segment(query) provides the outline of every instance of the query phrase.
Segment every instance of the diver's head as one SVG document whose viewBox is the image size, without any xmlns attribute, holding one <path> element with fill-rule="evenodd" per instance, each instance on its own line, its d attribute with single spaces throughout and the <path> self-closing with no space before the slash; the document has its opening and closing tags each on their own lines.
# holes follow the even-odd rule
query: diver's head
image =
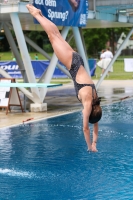
<svg viewBox="0 0 133 200">
<path fill-rule="evenodd" d="M 92 110 L 89 118 L 89 123 L 93 123 L 92 124 L 96 123 L 101 119 L 102 115 L 102 109 L 100 105 L 101 98 L 96 98 L 93 102 L 92 106 Z"/>
</svg>

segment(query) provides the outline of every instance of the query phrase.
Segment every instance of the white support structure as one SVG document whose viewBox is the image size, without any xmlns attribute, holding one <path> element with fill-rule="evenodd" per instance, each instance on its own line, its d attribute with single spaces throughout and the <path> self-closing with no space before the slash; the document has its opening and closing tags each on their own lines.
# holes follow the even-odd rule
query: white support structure
<svg viewBox="0 0 133 200">
<path fill-rule="evenodd" d="M 28 98 L 34 102 L 35 102 L 33 96 L 27 89 L 23 88 L 19 88 Z M 3 77 L 8 78 L 12 78 L 6 71 L 1 68 L 0 69 L 0 73 Z M 4 29 L 5 31 L 5 35 L 7 32 L 6 33 L 7 29 L 5 27 L 5 25 L 4 27 L 2 22 L 0 25 L 0 32 L 3 27 L 6 29 Z M 9 36 L 8 39 L 11 39 Z M 6 34 L 6 36 L 7 36 L 7 35 Z M 10 43 L 10 45 L 11 45 L 11 44 Z"/>
<path fill-rule="evenodd" d="M 124 47 L 126 43 L 130 37 L 133 33 L 133 28 L 132 28 L 123 42 L 117 51 L 115 55 L 109 64 L 102 76 L 99 80 L 96 85 L 96 89 L 99 90 L 97 89 L 101 86 L 100 85 L 106 76 L 109 70 L 112 66 L 117 58 L 121 52 L 121 51 Z"/>
<path fill-rule="evenodd" d="M 96 12 L 96 0 L 93 0 L 93 4 L 94 8 L 93 6 L 94 12 Z"/>
<path fill-rule="evenodd" d="M 53 55 L 47 71 L 46 74 L 44 81 L 44 83 L 50 83 L 50 82 L 52 78 L 52 76 L 53 74 L 58 61 L 58 59 L 56 55 L 55 56 L 55 52 Z M 70 27 L 64 27 L 61 33 L 62 36 L 65 40 L 66 38 Z M 48 88 L 41 88 L 40 91 L 41 96 L 41 100 L 43 101 L 46 95 L 47 89 Z"/>
<path fill-rule="evenodd" d="M 13 26 L 16 36 L 19 47 L 21 54 L 24 65 L 26 72 L 28 80 L 31 83 L 36 83 L 36 81 L 35 77 L 31 63 L 31 62 L 28 51 L 25 41 L 21 26 L 18 15 L 17 13 L 10 13 L 10 15 Z M 42 103 L 40 96 L 39 89 L 37 88 L 31 88 L 32 93 L 34 98 L 34 102 L 38 103 Z"/>
<path fill-rule="evenodd" d="M 23 30 L 35 30 L 42 31 L 42 26 L 33 24 L 33 20 L 26 7 L 27 2 L 23 2 L 15 0 L 14 1 L 10 0 L 5 4 L 2 0 L 0 0 L 0 31 L 3 26 L 3 21 L 7 24 L 12 22 L 21 54 L 24 66 L 29 82 L 36 83 L 35 77 L 31 63 L 29 55 L 25 41 L 21 26 L 22 23 Z M 89 22 L 85 28 L 98 28 L 121 27 L 133 27 L 133 16 L 128 14 L 128 9 L 133 9 L 133 2 L 130 0 L 124 1 L 126 0 L 118 0 L 114 1 L 114 0 L 109 1 L 103 0 L 100 1 L 96 0 L 89 0 L 89 7 L 88 18 Z M 35 88 L 31 88 L 32 94 L 24 89 L 26 88 L 21 88 L 26 96 L 36 103 L 37 111 L 38 109 L 43 110 L 45 106 L 42 103 L 45 97 L 47 90 L 45 89 L 41 89 Z M 77 47 L 78 51 L 82 57 L 84 61 L 85 67 L 90 76 L 90 72 L 89 68 L 88 59 L 85 52 L 85 45 L 83 44 L 82 35 L 78 27 L 73 27 L 73 32 Z M 43 76 L 41 80 L 43 79 L 45 83 L 49 83 L 52 77 L 53 72 L 58 61 L 58 60 L 54 53 L 49 66 L 49 68 Z M 123 43 L 122 45 L 116 54 L 108 67 L 105 72 L 103 76 L 97 84 L 97 89 L 106 75 L 109 69 L 119 54 L 123 46 Z M 127 12 L 125 15 L 124 15 L 119 12 L 120 6 L 119 8 L 120 3 Z M 65 27 L 63 30 L 62 35 L 65 38 L 68 32 L 69 27 Z M 22 68 L 22 64 L 17 55 L 16 54 L 17 61 Z M 114 12 L 108 12 L 107 7 L 112 10 Z M 9 75 L 3 73 L 6 73 L 2 71 L 3 75 L 4 74 L 6 78 Z M 15 52 L 15 47 L 13 51 Z M 36 49 L 38 48 L 36 45 Z M 42 54 L 44 55 L 44 51 Z M 46 104 L 45 107 L 46 109 Z"/>
<path fill-rule="evenodd" d="M 79 28 L 77 27 L 72 27 L 73 32 L 75 40 L 77 47 L 79 53 L 83 59 L 85 68 L 88 74 L 90 75 L 89 64 L 88 63 L 88 59 L 87 59 L 85 51 L 83 45 L 81 37 L 79 30 Z"/>
<path fill-rule="evenodd" d="M 24 71 L 25 71 L 23 63 L 19 53 L 16 45 L 12 35 L 8 27 L 4 22 L 3 25 L 3 26 L 5 33 L 7 39 L 9 44 L 10 44 L 11 49 L 16 59 L 18 65 L 21 71 L 23 78 L 25 78 L 25 75 Z"/>
<path fill-rule="evenodd" d="M 86 56 L 87 59 L 88 57 L 88 55 L 87 54 L 85 42 L 82 31 L 82 28 L 79 28 L 80 35 L 82 40 L 83 45 Z M 89 62 L 88 65 L 89 66 Z M 91 68 L 89 68 L 89 69 L 90 69 Z"/>
<path fill-rule="evenodd" d="M 30 39 L 25 35 L 24 35 L 26 42 L 29 44 L 35 49 L 43 55 L 49 60 L 51 60 L 51 58 L 48 53 L 47 53 L 36 44 Z M 58 68 L 62 71 L 70 78 L 71 78 L 71 76 L 69 72 L 67 71 L 69 70 L 67 70 L 58 63 L 57 64 Z M 41 78 L 41 80 L 44 79 L 44 73 Z M 40 80 L 39 81 L 40 83 Z"/>
<path fill-rule="evenodd" d="M 72 33 L 66 41 L 67 41 L 68 44 L 74 36 L 73 33 Z"/>
<path fill-rule="evenodd" d="M 27 89 L 23 88 L 19 88 L 28 98 L 34 102 L 35 102 L 33 96 Z M 8 78 L 12 78 L 8 73 L 1 68 L 0 69 L 0 73 L 3 77 Z"/>
</svg>

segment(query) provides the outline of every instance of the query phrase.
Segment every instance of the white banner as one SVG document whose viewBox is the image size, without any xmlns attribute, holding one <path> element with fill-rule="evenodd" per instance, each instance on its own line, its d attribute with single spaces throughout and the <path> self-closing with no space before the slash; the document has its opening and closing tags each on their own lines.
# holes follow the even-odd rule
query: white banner
<svg viewBox="0 0 133 200">
<path fill-rule="evenodd" d="M 133 72 L 133 58 L 128 58 L 124 59 L 124 70 L 127 72 Z"/>
<path fill-rule="evenodd" d="M 7 87 L 3 88 L 5 87 L 0 87 L 0 106 L 3 107 L 7 107 L 8 105 L 9 99 L 10 87 Z M 1 79 L 0 82 L 3 83 L 8 82 L 6 83 L 11 83 L 11 80 Z"/>
</svg>

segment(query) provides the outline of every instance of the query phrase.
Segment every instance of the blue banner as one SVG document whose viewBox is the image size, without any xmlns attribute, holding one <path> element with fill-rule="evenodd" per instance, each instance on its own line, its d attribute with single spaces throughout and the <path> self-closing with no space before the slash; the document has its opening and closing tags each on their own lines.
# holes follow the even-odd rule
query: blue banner
<svg viewBox="0 0 133 200">
<path fill-rule="evenodd" d="M 19 69 L 19 67 L 16 62 L 17 61 L 11 61 L 7 62 L 0 62 L 0 68 L 1 68 L 7 72 L 8 74 L 14 78 L 22 78 L 22 74 L 20 74 L 24 72 L 24 71 Z M 31 61 L 34 73 L 36 78 L 40 78 L 45 71 L 49 65 L 50 62 L 48 61 Z M 52 78 L 67 78 L 67 75 L 63 73 L 60 69 L 56 67 L 53 75 Z M 92 59 L 90 59 L 88 60 L 90 68 L 91 76 L 94 76 L 95 74 L 96 64 L 96 60 Z M 0 77 L 2 77 L 1 74 Z"/>
<path fill-rule="evenodd" d="M 90 74 L 91 76 L 95 76 L 96 64 L 96 59 L 89 59 L 88 62 L 90 70 Z"/>
<path fill-rule="evenodd" d="M 51 21 L 58 26 L 73 26 L 82 27 L 86 26 L 88 11 L 88 0 L 34 0 L 34 6 L 42 11 L 42 14 Z M 35 21 L 33 22 L 38 23 L 36 19 L 33 20 Z"/>
<path fill-rule="evenodd" d="M 20 70 L 18 65 L 17 65 L 16 61 L 10 61 L 8 62 L 0 62 L 0 68 L 1 68 L 7 72 L 8 74 L 14 78 L 22 78 L 22 74 L 24 71 L 25 70 Z M 31 61 L 34 73 L 36 78 L 40 78 L 45 71 L 49 65 L 50 62 L 48 61 Z M 66 76 L 61 70 L 56 67 L 53 75 L 53 78 L 67 78 L 67 74 Z M 1 78 L 1 74 L 0 76 Z"/>
</svg>

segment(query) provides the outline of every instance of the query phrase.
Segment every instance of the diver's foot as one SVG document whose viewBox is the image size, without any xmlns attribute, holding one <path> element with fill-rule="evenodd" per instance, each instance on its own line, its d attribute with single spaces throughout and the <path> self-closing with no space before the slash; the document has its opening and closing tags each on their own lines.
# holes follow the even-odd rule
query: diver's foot
<svg viewBox="0 0 133 200">
<path fill-rule="evenodd" d="M 33 5 L 29 4 L 26 5 L 26 6 L 32 16 L 35 17 L 38 15 L 39 15 L 43 16 L 40 9 L 35 8 Z"/>
<path fill-rule="evenodd" d="M 92 147 L 91 151 L 95 152 L 99 152 L 98 151 L 96 147 L 96 143 L 92 143 Z"/>
</svg>

